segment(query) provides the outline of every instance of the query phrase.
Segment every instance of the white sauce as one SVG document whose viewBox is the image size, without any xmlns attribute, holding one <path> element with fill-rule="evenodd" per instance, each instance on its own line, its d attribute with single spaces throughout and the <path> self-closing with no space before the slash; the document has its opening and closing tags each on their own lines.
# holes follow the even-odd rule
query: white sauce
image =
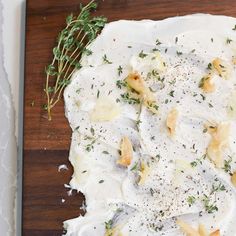
<svg viewBox="0 0 236 236">
<path fill-rule="evenodd" d="M 232 64 L 232 56 L 236 56 L 236 31 L 232 30 L 236 22 L 236 18 L 199 14 L 172 18 L 161 21 L 118 21 L 107 24 L 101 34 L 90 46 L 93 54 L 82 58 L 83 68 L 74 74 L 72 82 L 65 90 L 66 115 L 73 131 L 69 158 L 74 168 L 74 172 L 70 184 L 72 188 L 82 192 L 86 199 L 86 215 L 64 222 L 68 236 L 104 236 L 106 229 L 106 221 L 113 228 L 118 228 L 120 234 L 112 234 L 125 236 L 168 235 L 183 235 L 176 223 L 176 219 L 181 218 L 196 228 L 202 222 L 210 232 L 219 228 L 222 236 L 236 235 L 235 221 L 236 215 L 236 193 L 229 176 L 222 168 L 216 169 L 213 163 L 207 158 L 202 158 L 211 139 L 211 134 L 203 132 L 206 121 L 230 122 L 229 147 L 224 150 L 223 156 L 226 161 L 232 156 L 231 169 L 236 171 L 236 123 L 234 114 L 229 114 L 228 106 L 236 108 L 235 100 L 232 96 L 236 90 L 236 71 L 234 67 L 229 79 L 225 80 L 216 74 L 212 77 L 217 89 L 212 93 L 204 93 L 198 85 L 202 77 L 208 73 L 207 66 L 216 56 Z M 142 75 L 148 86 L 152 89 L 159 108 L 158 114 L 152 114 L 144 105 L 138 118 L 140 105 L 130 105 L 122 100 L 121 95 L 128 91 L 125 87 L 117 88 L 116 81 L 125 79 L 132 70 Z M 120 142 L 123 136 L 128 136 L 134 146 L 134 154 L 131 165 L 126 169 L 118 165 Z M 167 114 L 173 107 L 179 110 L 175 138 L 170 138 L 165 123 Z M 141 160 L 149 165 L 149 171 L 142 186 L 137 184 L 137 171 L 134 166 Z M 203 200 L 205 194 L 218 210 L 208 214 Z M 147 78 L 152 70 L 158 71 L 163 82 L 158 81 L 153 77 Z M 225 190 L 212 193 L 212 186 L 218 186 L 224 184 Z M 164 69 L 158 58 L 152 59 L 157 55 L 154 49 L 158 49 L 161 57 L 165 63 Z M 197 200 L 190 206 L 187 199 L 192 195 Z M 104 54 L 111 64 L 103 62 Z M 148 55 L 143 58 L 139 56 L 140 52 Z M 122 66 L 122 73 L 118 73 L 118 66 Z M 195 167 L 191 165 L 194 161 L 198 163 Z M 227 38 L 234 40 L 227 44 Z M 140 122 L 137 130 L 137 118 Z M 157 39 L 162 43 L 158 45 Z"/>
</svg>

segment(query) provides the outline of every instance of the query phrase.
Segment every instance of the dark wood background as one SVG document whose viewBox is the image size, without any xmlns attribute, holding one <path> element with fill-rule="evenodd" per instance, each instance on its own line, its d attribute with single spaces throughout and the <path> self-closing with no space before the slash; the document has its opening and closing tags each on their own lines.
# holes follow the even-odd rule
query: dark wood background
<svg viewBox="0 0 236 236">
<path fill-rule="evenodd" d="M 79 208 L 83 199 L 82 194 L 73 193 L 73 196 L 68 197 L 64 184 L 69 182 L 72 171 L 71 167 L 67 161 L 70 142 L 71 131 L 64 115 L 64 105 L 62 100 L 53 111 L 53 118 L 51 122 L 46 119 L 46 115 L 42 107 L 45 102 L 45 98 L 43 90 L 45 82 L 44 67 L 51 61 L 53 48 L 57 34 L 64 26 L 65 17 L 72 12 L 76 14 L 79 12 L 79 2 L 88 3 L 88 1 L 70 0 L 27 0 L 26 33 L 26 50 L 25 73 L 24 121 L 24 144 L 23 151 L 24 159 L 23 163 L 24 167 L 23 174 L 23 236 L 52 236 L 61 235 L 63 230 L 62 226 L 62 222 L 67 219 L 75 217 L 82 213 Z M 99 6 L 94 15 L 104 15 L 111 21 L 122 19 L 140 19 L 147 18 L 157 20 L 172 16 L 182 15 L 199 12 L 217 14 L 222 14 L 236 17 L 236 0 L 214 0 L 212 1 L 202 0 L 113 0 L 105 0 L 99 1 Z M 58 172 L 58 166 L 65 163 L 70 167 L 69 171 Z M 60 202 L 62 198 L 66 199 L 65 203 Z M 34 101 L 34 107 L 30 104 Z"/>
</svg>

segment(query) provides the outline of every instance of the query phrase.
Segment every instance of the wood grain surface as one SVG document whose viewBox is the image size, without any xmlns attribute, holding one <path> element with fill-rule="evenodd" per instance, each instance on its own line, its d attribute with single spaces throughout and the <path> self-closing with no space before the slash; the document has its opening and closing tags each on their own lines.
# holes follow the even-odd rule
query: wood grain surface
<svg viewBox="0 0 236 236">
<path fill-rule="evenodd" d="M 64 104 L 62 100 L 53 111 L 53 118 L 50 122 L 46 119 L 46 115 L 42 107 L 45 102 L 45 96 L 43 92 L 45 77 L 44 71 L 45 65 L 49 64 L 52 58 L 52 49 L 55 43 L 55 39 L 59 31 L 64 27 L 64 23 L 66 16 L 72 12 L 76 14 L 79 12 L 79 2 L 86 3 L 89 1 L 69 0 L 27 0 L 26 34 L 25 86 L 24 107 L 24 159 L 23 163 L 24 167 L 23 174 L 23 220 L 22 235 L 27 236 L 53 236 L 62 235 L 63 230 L 62 223 L 64 220 L 75 217 L 82 213 L 80 206 L 83 199 L 83 195 L 74 191 L 72 196 L 68 197 L 64 184 L 69 182 L 72 171 L 71 167 L 67 161 L 70 142 L 71 131 L 64 115 Z M 140 19 L 147 18 L 157 20 L 173 16 L 182 15 L 199 12 L 217 14 L 222 14 L 236 17 L 236 0 L 216 0 L 212 1 L 206 0 L 136 0 L 104 0 L 99 2 L 99 6 L 94 15 L 104 15 L 111 21 L 122 19 Z M 61 164 L 68 164 L 69 171 L 58 172 L 58 166 Z M 62 204 L 62 198 L 66 200 Z M 34 100 L 34 106 L 31 105 Z"/>
</svg>

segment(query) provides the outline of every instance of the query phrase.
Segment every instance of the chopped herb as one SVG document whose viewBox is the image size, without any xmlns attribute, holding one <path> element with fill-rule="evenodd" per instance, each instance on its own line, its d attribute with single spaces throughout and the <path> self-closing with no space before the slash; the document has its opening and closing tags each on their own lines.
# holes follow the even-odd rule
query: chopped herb
<svg viewBox="0 0 236 236">
<path fill-rule="evenodd" d="M 128 48 L 132 48 L 132 46 L 127 46 Z"/>
<path fill-rule="evenodd" d="M 99 183 L 100 185 L 100 183 L 104 183 L 104 180 L 100 180 Z"/>
<path fill-rule="evenodd" d="M 175 43 L 179 42 L 178 41 L 178 37 L 175 37 Z"/>
<path fill-rule="evenodd" d="M 192 167 L 196 167 L 198 163 L 195 161 L 191 162 L 190 164 Z"/>
<path fill-rule="evenodd" d="M 218 65 L 222 68 L 224 68 L 226 67 L 221 64 Z"/>
<path fill-rule="evenodd" d="M 99 98 L 100 94 L 100 90 L 98 90 L 97 93 L 96 97 Z"/>
<path fill-rule="evenodd" d="M 232 27 L 232 30 L 236 30 L 236 24 L 233 29 Z"/>
<path fill-rule="evenodd" d="M 211 38 L 211 42 L 215 41 L 213 40 L 215 39 Z"/>
<path fill-rule="evenodd" d="M 104 56 L 102 58 L 104 63 L 107 64 L 112 64 L 112 62 L 107 59 L 107 55 L 105 53 Z"/>
<path fill-rule="evenodd" d="M 138 169 L 138 162 L 136 162 L 132 168 L 129 170 L 133 171 L 137 171 Z"/>
<path fill-rule="evenodd" d="M 138 125 L 143 122 L 141 120 L 137 120 L 136 123 Z"/>
<path fill-rule="evenodd" d="M 227 173 L 231 174 L 231 168 L 232 158 L 230 155 L 229 158 L 230 156 L 229 160 L 224 160 L 224 165 L 223 170 Z"/>
<path fill-rule="evenodd" d="M 172 91 L 174 90 L 170 91 L 169 96 L 174 97 L 174 91 Z"/>
<path fill-rule="evenodd" d="M 203 131 L 203 133 L 206 133 L 207 132 L 207 128 L 204 128 Z"/>
<path fill-rule="evenodd" d="M 160 154 L 157 154 L 156 157 L 158 160 L 158 162 L 161 158 Z"/>
<path fill-rule="evenodd" d="M 213 183 L 212 188 L 210 195 L 211 193 L 211 195 L 216 192 L 225 191 L 226 190 L 225 186 L 221 183 L 217 184 L 219 185 L 214 185 Z"/>
<path fill-rule="evenodd" d="M 90 143 L 85 146 L 85 150 L 88 152 L 90 152 L 93 148 L 94 150 L 94 146 L 93 146 L 96 141 L 97 140 L 89 137 L 86 138 L 88 139 L 92 139 L 91 143 Z"/>
<path fill-rule="evenodd" d="M 48 110 L 48 105 L 47 104 L 43 104 L 42 106 L 43 110 Z"/>
<path fill-rule="evenodd" d="M 197 50 L 195 49 L 193 49 L 189 52 L 192 53 L 193 53 Z"/>
<path fill-rule="evenodd" d="M 206 158 L 206 154 L 205 154 L 200 158 L 198 158 L 194 161 L 189 164 L 193 167 L 195 167 L 199 164 L 203 165 L 202 164 L 202 159 L 205 159 Z M 194 148 L 195 148 L 195 147 L 194 146 Z"/>
<path fill-rule="evenodd" d="M 207 69 L 212 70 L 212 63 L 208 63 Z"/>
<path fill-rule="evenodd" d="M 128 103 L 129 104 L 140 104 L 140 100 L 141 99 L 137 98 L 130 97 L 130 94 L 128 93 L 123 93 L 125 94 L 121 94 L 121 99 L 122 97 L 123 101 Z"/>
<path fill-rule="evenodd" d="M 123 87 L 127 87 L 127 82 L 123 80 L 119 80 L 116 82 L 116 86 L 120 89 Z"/>
<path fill-rule="evenodd" d="M 226 39 L 226 44 L 230 44 L 233 40 L 229 38 Z"/>
<path fill-rule="evenodd" d="M 211 108 L 213 108 L 213 105 L 210 103 L 208 103 L 208 106 Z"/>
<path fill-rule="evenodd" d="M 178 51 L 176 51 L 177 56 L 179 56 L 183 54 L 182 52 Z"/>
<path fill-rule="evenodd" d="M 104 151 L 101 153 L 108 155 L 110 153 L 108 151 Z"/>
<path fill-rule="evenodd" d="M 170 101 L 168 99 L 165 99 L 165 104 L 166 104 Z"/>
<path fill-rule="evenodd" d="M 199 95 L 201 96 L 203 101 L 207 98 L 202 94 Z"/>
<path fill-rule="evenodd" d="M 139 53 L 139 57 L 142 58 L 144 58 L 148 55 L 144 53 L 143 50 Z"/>
<path fill-rule="evenodd" d="M 95 131 L 93 127 L 92 128 L 91 126 L 90 131 L 93 136 L 95 135 Z"/>
<path fill-rule="evenodd" d="M 154 191 L 151 187 L 150 189 L 150 193 L 152 197 L 154 195 Z"/>
<path fill-rule="evenodd" d="M 157 112 L 159 110 L 159 106 L 154 103 L 156 102 L 147 102 L 148 108 L 154 108 Z"/>
<path fill-rule="evenodd" d="M 158 71 L 154 69 L 152 71 L 148 72 L 147 76 L 150 80 L 150 78 L 157 79 L 159 82 L 160 80 L 160 76 Z"/>
<path fill-rule="evenodd" d="M 160 51 L 158 48 L 153 48 L 152 51 L 155 52 Z"/>
<path fill-rule="evenodd" d="M 117 68 L 118 72 L 119 77 L 123 72 L 123 68 L 119 65 L 118 70 Z"/>
<path fill-rule="evenodd" d="M 159 40 L 158 38 L 156 41 L 156 45 L 158 45 L 162 44 Z"/>
<path fill-rule="evenodd" d="M 189 206 L 191 206 L 196 202 L 196 198 L 193 196 L 189 196 L 187 199 L 187 203 L 188 201 Z"/>
<path fill-rule="evenodd" d="M 83 88 L 78 88 L 76 91 L 77 94 L 79 94 L 82 89 Z"/>
<path fill-rule="evenodd" d="M 218 211 L 218 207 L 215 205 L 213 204 L 215 203 L 210 203 L 210 201 L 209 197 L 204 194 L 203 202 L 204 204 L 205 210 L 210 214 L 216 211 Z"/>
<path fill-rule="evenodd" d="M 109 220 L 108 222 L 105 222 L 105 229 L 107 230 L 111 230 L 113 225 L 113 220 Z"/>
</svg>

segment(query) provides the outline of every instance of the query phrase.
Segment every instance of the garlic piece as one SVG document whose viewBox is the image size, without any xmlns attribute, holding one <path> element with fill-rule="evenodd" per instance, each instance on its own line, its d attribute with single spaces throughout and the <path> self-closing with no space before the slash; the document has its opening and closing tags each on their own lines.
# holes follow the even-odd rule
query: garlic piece
<svg viewBox="0 0 236 236">
<path fill-rule="evenodd" d="M 206 229 L 204 225 L 200 224 L 199 223 L 198 231 L 196 230 L 187 223 L 181 220 L 177 220 L 176 222 L 179 226 L 182 232 L 186 234 L 186 236 L 220 236 L 220 231 L 219 229 L 209 234 Z"/>
<path fill-rule="evenodd" d="M 133 72 L 135 73 L 130 73 L 126 79 L 125 80 L 129 86 L 142 96 L 145 101 L 152 102 L 154 101 L 154 97 L 153 94 L 147 86 L 145 82 L 137 72 Z"/>
<path fill-rule="evenodd" d="M 212 83 L 212 76 L 213 75 L 209 74 L 205 76 L 201 79 L 201 80 L 199 84 L 199 88 L 201 88 L 204 92 L 209 93 L 214 92 L 215 90 L 215 84 Z"/>
<path fill-rule="evenodd" d="M 209 159 L 212 160 L 216 167 L 219 168 L 223 167 L 223 150 L 228 146 L 228 142 L 230 130 L 230 124 L 225 122 L 223 122 L 218 125 L 218 126 L 208 129 L 208 131 L 211 135 L 212 137 L 210 142 L 207 148 L 207 154 Z"/>
<path fill-rule="evenodd" d="M 200 236 L 208 236 L 209 235 L 204 225 L 203 224 L 199 224 L 198 231 Z"/>
<path fill-rule="evenodd" d="M 236 188 L 236 173 L 235 171 L 231 177 L 231 181 L 232 183 Z"/>
<path fill-rule="evenodd" d="M 176 131 L 176 127 L 178 115 L 178 110 L 174 108 L 169 112 L 169 113 L 166 120 L 166 125 L 168 129 L 170 136 L 174 136 Z"/>
<path fill-rule="evenodd" d="M 232 69 L 230 65 L 225 61 L 219 58 L 215 58 L 212 63 L 212 64 L 218 75 L 224 79 L 229 79 L 231 75 L 232 71 Z"/>
<path fill-rule="evenodd" d="M 180 228 L 182 232 L 186 234 L 186 236 L 200 236 L 200 234 L 193 228 L 187 223 L 181 220 L 177 220 L 176 224 L 177 222 L 177 224 Z"/>
<path fill-rule="evenodd" d="M 219 229 L 215 231 L 210 234 L 209 236 L 220 236 L 220 230 Z"/>
<path fill-rule="evenodd" d="M 117 164 L 119 164 L 126 167 L 130 165 L 132 160 L 133 154 L 133 149 L 132 144 L 128 137 L 123 137 L 121 141 L 121 145 L 120 149 L 121 153 L 120 158 L 117 162 Z"/>
</svg>

